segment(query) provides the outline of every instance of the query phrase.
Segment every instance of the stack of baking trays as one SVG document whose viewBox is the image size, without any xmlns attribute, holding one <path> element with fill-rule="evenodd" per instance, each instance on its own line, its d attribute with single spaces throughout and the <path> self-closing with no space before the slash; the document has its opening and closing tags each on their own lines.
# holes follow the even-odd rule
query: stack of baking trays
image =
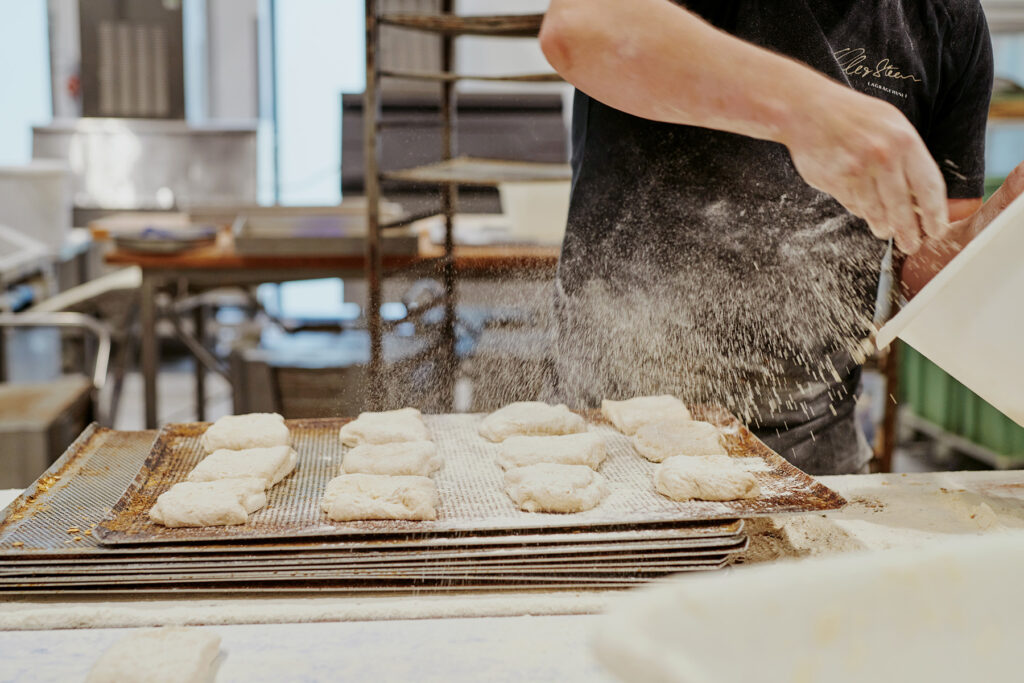
<svg viewBox="0 0 1024 683">
<path fill-rule="evenodd" d="M 9 594 L 82 594 L 285 592 L 369 592 L 622 589 L 672 573 L 719 569 L 732 563 L 748 545 L 742 519 L 779 513 L 818 511 L 840 507 L 844 500 L 770 451 L 733 418 L 715 410 L 696 414 L 723 427 L 729 453 L 761 458 L 754 471 L 762 490 L 758 499 L 729 502 L 673 502 L 656 493 L 651 482 L 654 465 L 635 454 L 629 440 L 595 417 L 589 427 L 607 436 L 608 457 L 600 469 L 609 482 L 610 494 L 596 509 L 565 515 L 520 512 L 504 492 L 502 472 L 494 461 L 498 447 L 477 436 L 478 415 L 441 415 L 424 417 L 445 464 L 435 477 L 441 502 L 436 522 L 389 521 L 330 522 L 319 506 L 326 482 L 337 474 L 344 450 L 337 435 L 342 419 L 292 420 L 288 424 L 299 459 L 296 472 L 269 491 L 267 507 L 251 515 L 245 525 L 195 528 L 166 528 L 152 524 L 146 514 L 158 495 L 185 476 L 204 454 L 199 442 L 205 424 L 171 424 L 159 432 L 119 432 L 91 426 L 35 484 L 9 506 L 0 528 L 0 591 Z"/>
</svg>

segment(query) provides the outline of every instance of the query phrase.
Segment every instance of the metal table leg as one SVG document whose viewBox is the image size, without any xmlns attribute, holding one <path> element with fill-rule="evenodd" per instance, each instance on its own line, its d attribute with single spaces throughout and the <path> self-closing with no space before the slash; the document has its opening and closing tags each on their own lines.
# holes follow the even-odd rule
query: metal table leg
<svg viewBox="0 0 1024 683">
<path fill-rule="evenodd" d="M 157 334 L 156 283 L 152 276 L 147 276 L 144 272 L 142 277 L 140 311 L 141 343 L 141 369 L 144 387 L 145 419 L 145 425 L 147 429 L 157 429 L 157 374 L 159 362 L 159 354 Z"/>
<path fill-rule="evenodd" d="M 205 366 L 197 356 L 194 360 L 195 384 L 195 401 L 196 419 L 204 422 L 206 413 L 205 396 Z M 199 344 L 205 345 L 205 307 L 200 304 L 193 309 L 193 319 L 194 335 Z"/>
</svg>

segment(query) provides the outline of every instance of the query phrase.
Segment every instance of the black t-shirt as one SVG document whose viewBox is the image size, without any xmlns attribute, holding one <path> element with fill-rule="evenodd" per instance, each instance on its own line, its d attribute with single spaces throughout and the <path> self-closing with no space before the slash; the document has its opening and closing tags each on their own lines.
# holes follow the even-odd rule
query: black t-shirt
<svg viewBox="0 0 1024 683">
<path fill-rule="evenodd" d="M 810 424 L 819 429 L 852 413 L 862 342 L 870 332 L 885 244 L 872 236 L 864 223 L 801 179 L 783 145 L 709 129 L 656 122 L 625 114 L 577 91 L 574 101 L 571 206 L 558 277 L 560 391 L 566 400 L 578 404 L 651 393 L 673 393 L 695 402 L 722 403 L 760 429 L 784 431 Z M 834 79 L 897 106 L 917 129 L 944 173 L 950 198 L 981 197 L 984 177 L 984 133 L 992 80 L 992 55 L 986 22 L 978 0 L 881 0 L 875 3 L 819 0 L 710 0 L 680 3 L 732 35 L 803 62 Z M 845 458 L 848 470 L 863 453 L 808 453 L 806 458 Z"/>
</svg>

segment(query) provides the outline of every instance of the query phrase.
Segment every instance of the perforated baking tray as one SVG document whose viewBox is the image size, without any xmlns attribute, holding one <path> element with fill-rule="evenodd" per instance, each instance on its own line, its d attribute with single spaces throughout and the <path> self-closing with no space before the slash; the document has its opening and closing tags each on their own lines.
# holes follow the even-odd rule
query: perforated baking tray
<svg viewBox="0 0 1024 683">
<path fill-rule="evenodd" d="M 476 433 L 482 415 L 425 415 L 425 420 L 445 464 L 435 477 L 441 501 L 437 521 L 372 520 L 342 523 L 329 521 L 319 506 L 327 482 L 338 473 L 344 450 L 337 435 L 343 419 L 291 420 L 288 424 L 299 459 L 296 472 L 268 492 L 268 507 L 251 515 L 245 525 L 193 528 L 166 528 L 150 522 L 147 513 L 159 495 L 178 482 L 205 456 L 199 442 L 206 423 L 172 424 L 162 430 L 135 480 L 95 531 L 104 544 L 160 544 L 186 542 L 283 539 L 380 534 L 430 534 L 434 536 L 490 531 L 519 532 L 573 528 L 582 530 L 614 525 L 642 526 L 654 523 L 692 523 L 791 512 L 821 511 L 841 507 L 845 502 L 840 496 L 785 461 L 760 442 L 734 418 L 720 411 L 701 416 L 724 427 L 726 448 L 732 455 L 759 458 L 764 466 L 754 471 L 763 491 L 758 499 L 726 502 L 673 502 L 654 491 L 652 479 L 655 466 L 635 453 L 629 439 L 607 425 L 593 420 L 590 428 L 605 436 L 609 456 L 600 470 L 609 482 L 610 494 L 600 505 L 589 511 L 568 515 L 520 512 L 504 492 L 503 472 L 494 462 L 501 446 L 486 441 Z"/>
<path fill-rule="evenodd" d="M 0 569 L 0 578 L 34 576 L 96 575 L 107 573 L 132 573 L 179 574 L 191 571 L 221 571 L 244 572 L 272 568 L 276 571 L 314 569 L 433 567 L 459 569 L 470 567 L 516 566 L 541 566 L 628 565 L 634 567 L 662 564 L 684 563 L 699 559 L 716 558 L 738 554 L 747 548 L 745 539 L 732 545 L 692 549 L 659 548 L 618 552 L 605 552 L 601 549 L 559 554 L 535 553 L 527 555 L 475 554 L 469 556 L 414 553 L 395 555 L 334 555 L 311 557 L 298 556 L 220 560 L 201 556 L 187 560 L 179 558 L 174 562 L 136 560 L 129 561 L 40 563 L 11 563 Z"/>
<path fill-rule="evenodd" d="M 733 520 L 685 524 L 651 524 L 641 528 L 617 525 L 580 529 L 563 528 L 497 532 L 468 532 L 455 536 L 436 536 L 429 534 L 369 534 L 322 540 L 305 538 L 293 540 L 247 540 L 213 543 L 131 546 L 101 546 L 93 531 L 132 481 L 149 454 L 156 432 L 119 432 L 91 425 L 39 479 L 0 513 L 0 558 L 4 563 L 106 560 L 117 557 L 131 558 L 160 557 L 162 562 L 197 555 L 246 555 L 266 557 L 281 553 L 391 552 L 396 551 L 486 548 L 514 548 L 530 546 L 572 546 L 583 543 L 611 543 L 671 540 L 682 546 L 713 544 L 743 535 L 743 521 Z"/>
</svg>

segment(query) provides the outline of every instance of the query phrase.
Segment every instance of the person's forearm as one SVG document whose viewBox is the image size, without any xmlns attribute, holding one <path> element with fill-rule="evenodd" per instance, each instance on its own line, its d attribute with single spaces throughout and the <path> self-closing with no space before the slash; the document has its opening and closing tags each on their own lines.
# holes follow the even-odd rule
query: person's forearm
<svg viewBox="0 0 1024 683">
<path fill-rule="evenodd" d="M 552 0 L 541 31 L 541 47 L 552 66 L 569 82 L 596 99 L 612 107 L 647 119 L 712 128 L 786 144 L 791 131 L 800 130 L 809 98 L 840 97 L 848 90 L 807 66 L 741 40 L 719 30 L 668 0 Z"/>
<path fill-rule="evenodd" d="M 831 195 L 850 212 L 865 219 L 872 233 L 881 239 L 893 238 L 903 253 L 914 253 L 924 237 L 942 238 L 948 228 L 945 185 L 939 169 L 914 127 L 896 107 L 878 98 L 861 94 L 802 64 L 724 33 L 669 0 L 552 0 L 541 29 L 541 46 L 550 63 L 567 81 L 608 106 L 651 120 L 710 128 L 786 144 L 797 172 L 809 185 Z"/>
</svg>

